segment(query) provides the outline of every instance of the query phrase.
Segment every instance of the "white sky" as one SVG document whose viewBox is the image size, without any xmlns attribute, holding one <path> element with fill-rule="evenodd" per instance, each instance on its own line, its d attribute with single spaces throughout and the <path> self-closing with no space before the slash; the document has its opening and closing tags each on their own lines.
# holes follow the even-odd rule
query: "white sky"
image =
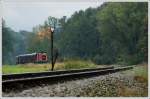
<svg viewBox="0 0 150 99">
<path fill-rule="evenodd" d="M 94 8 L 99 6 L 104 2 L 95 2 L 97 1 L 91 2 L 70 2 L 72 1 L 64 2 L 44 2 L 33 2 L 35 1 L 29 2 L 21 2 L 12 0 L 8 1 L 6 0 L 6 1 L 2 3 L 3 7 L 3 17 L 6 22 L 6 25 L 10 27 L 14 30 L 17 31 L 22 30 L 26 30 L 31 31 L 33 27 L 39 24 L 43 24 L 45 20 L 46 20 L 48 16 L 52 16 L 58 18 L 62 18 L 60 17 L 65 16 L 70 17 L 75 11 L 84 10 L 90 7 Z"/>
</svg>

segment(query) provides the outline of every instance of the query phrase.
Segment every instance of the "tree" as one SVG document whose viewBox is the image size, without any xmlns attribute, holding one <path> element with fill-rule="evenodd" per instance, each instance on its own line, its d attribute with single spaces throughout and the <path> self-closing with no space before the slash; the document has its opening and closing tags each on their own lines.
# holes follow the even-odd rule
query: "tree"
<svg viewBox="0 0 150 99">
<path fill-rule="evenodd" d="M 11 58 L 8 58 L 12 56 L 12 53 L 14 49 L 13 48 L 14 37 L 13 36 L 14 31 L 12 30 L 8 27 L 7 28 L 4 20 L 2 20 L 2 64 L 8 64 L 12 62 Z"/>
<path fill-rule="evenodd" d="M 97 27 L 102 37 L 103 45 L 104 55 L 108 53 L 113 51 L 115 53 L 114 57 L 111 58 L 117 61 L 119 57 L 129 63 L 134 64 L 140 62 L 139 57 L 142 57 L 136 55 L 139 53 L 138 49 L 139 49 L 137 45 L 138 45 L 139 41 L 142 37 L 141 36 L 143 33 L 143 26 L 146 27 L 148 26 L 144 25 L 148 23 L 144 22 L 146 23 L 143 23 L 143 19 L 146 19 L 147 15 L 147 3 L 139 3 L 136 2 L 132 3 L 107 3 L 104 8 L 103 8 L 98 12 L 97 17 L 98 25 Z M 112 47 L 111 45 L 111 49 L 104 47 L 106 44 L 113 45 Z M 108 54 L 107 57 L 112 56 L 112 55 Z M 146 47 L 147 45 L 148 44 L 143 45 Z M 144 32 L 147 34 L 147 31 Z M 146 38 L 148 37 L 146 36 L 145 36 Z M 147 42 L 146 39 L 145 42 Z M 109 50 L 108 51 L 108 52 L 105 51 Z"/>
<path fill-rule="evenodd" d="M 100 42 L 99 38 L 100 40 L 99 34 L 95 28 L 96 26 L 95 14 L 96 10 L 91 8 L 90 8 L 85 11 L 86 12 L 81 11 L 74 13 L 71 18 L 68 19 L 63 28 L 63 30 L 60 37 L 60 43 L 59 41 L 60 50 L 64 57 L 78 57 L 86 59 L 88 59 L 96 54 L 98 49 L 99 49 Z"/>
</svg>

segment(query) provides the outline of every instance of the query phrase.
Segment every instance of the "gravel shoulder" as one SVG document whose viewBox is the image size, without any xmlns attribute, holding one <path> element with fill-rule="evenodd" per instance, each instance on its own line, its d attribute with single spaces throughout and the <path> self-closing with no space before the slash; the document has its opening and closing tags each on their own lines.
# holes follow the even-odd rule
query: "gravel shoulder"
<svg viewBox="0 0 150 99">
<path fill-rule="evenodd" d="M 62 83 L 59 83 L 51 85 L 44 85 L 35 87 L 30 89 L 24 90 L 20 92 L 16 92 L 4 93 L 3 91 L 2 96 L 5 97 L 69 97 L 67 96 L 72 97 L 115 97 L 122 96 L 126 97 L 130 96 L 135 97 L 147 97 L 148 95 L 148 83 L 146 82 L 140 82 L 135 79 L 135 76 L 133 70 L 127 70 L 129 71 L 115 73 L 107 75 L 100 76 L 89 78 L 71 81 L 67 81 Z"/>
</svg>

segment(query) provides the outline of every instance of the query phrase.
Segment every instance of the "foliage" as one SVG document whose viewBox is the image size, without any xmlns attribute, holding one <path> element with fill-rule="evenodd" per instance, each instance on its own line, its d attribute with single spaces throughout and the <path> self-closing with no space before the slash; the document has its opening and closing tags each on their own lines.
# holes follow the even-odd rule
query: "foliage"
<svg viewBox="0 0 150 99">
<path fill-rule="evenodd" d="M 9 64 L 7 63 L 12 62 L 12 59 L 8 57 L 11 57 L 12 56 L 12 52 L 14 51 L 13 45 L 14 41 L 14 38 L 13 33 L 16 33 L 8 27 L 6 25 L 3 19 L 2 24 L 2 63 L 5 64 L 3 63 L 7 64 L 5 63 Z"/>
<path fill-rule="evenodd" d="M 107 2 L 96 8 L 89 8 L 84 11 L 80 11 L 76 12 L 69 18 L 65 16 L 59 19 L 49 16 L 44 23 L 34 27 L 32 32 L 24 31 L 14 32 L 11 28 L 7 27 L 3 24 L 2 26 L 3 34 L 2 32 L 3 40 L 2 48 L 3 52 L 3 64 L 11 63 L 15 61 L 15 56 L 19 54 L 38 52 L 46 52 L 49 59 L 51 55 L 50 43 L 51 44 L 50 38 L 51 34 L 49 27 L 55 27 L 54 40 L 54 49 L 58 49 L 59 53 L 59 58 L 62 59 L 78 58 L 84 60 L 91 60 L 97 64 L 127 64 L 125 65 L 133 64 L 137 64 L 143 62 L 148 62 L 148 3 L 144 2 Z"/>
<path fill-rule="evenodd" d="M 95 55 L 97 56 L 93 57 L 92 61 L 95 63 L 100 65 L 101 64 L 111 64 L 112 62 L 111 63 L 112 59 L 111 57 L 107 57 L 105 54 L 105 56 Z"/>
<path fill-rule="evenodd" d="M 126 62 L 124 63 L 132 64 L 136 64 L 145 60 L 141 60 L 143 59 L 147 59 L 147 41 L 148 36 L 147 35 L 148 32 L 146 28 L 147 28 L 147 22 L 149 22 L 144 20 L 147 20 L 148 13 L 147 6 L 148 6 L 147 3 L 107 3 L 102 9 L 98 11 L 97 15 L 98 25 L 97 27 L 98 29 L 101 34 L 102 40 L 102 55 L 106 56 L 107 57 L 111 57 L 112 60 L 111 63 L 115 62 L 118 59 L 116 58 L 120 58 Z M 138 54 L 142 52 L 141 51 L 137 49 L 141 48 L 139 49 L 144 48 L 143 55 L 140 55 Z M 142 43 L 140 48 L 138 45 L 141 45 L 139 44 Z M 141 39 L 144 39 L 142 42 Z M 143 48 L 142 45 L 142 44 L 144 44 Z M 140 60 L 139 58 L 143 57 Z"/>
<path fill-rule="evenodd" d="M 91 8 L 90 8 L 85 11 L 86 12 L 81 11 L 77 12 L 74 13 L 71 18 L 68 19 L 63 28 L 63 30 L 61 34 L 60 35 L 60 39 L 58 43 L 58 44 L 60 48 L 60 54 L 61 52 L 64 57 L 79 57 L 85 59 L 86 59 L 90 58 L 96 54 L 99 48 L 100 42 L 99 38 L 100 40 L 99 34 L 95 28 L 96 27 L 96 23 L 95 16 L 96 10 Z"/>
<path fill-rule="evenodd" d="M 55 32 L 56 31 L 58 24 L 58 19 L 53 17 L 47 17 L 49 18 L 45 21 L 43 25 L 41 25 L 34 27 L 34 31 L 33 32 L 28 38 L 28 47 L 27 49 L 28 53 L 40 52 L 44 52 L 47 53 L 48 57 L 48 60 L 50 60 L 51 52 L 50 54 L 51 50 L 50 48 L 51 44 L 51 34 L 52 32 L 50 30 L 52 27 L 55 28 Z M 54 48 L 56 48 L 55 46 L 54 44 Z"/>
</svg>

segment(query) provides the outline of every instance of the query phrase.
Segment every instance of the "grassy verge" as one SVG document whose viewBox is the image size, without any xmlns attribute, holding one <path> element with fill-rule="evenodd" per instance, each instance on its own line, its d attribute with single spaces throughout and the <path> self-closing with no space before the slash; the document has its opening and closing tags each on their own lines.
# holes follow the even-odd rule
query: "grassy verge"
<svg viewBox="0 0 150 99">
<path fill-rule="evenodd" d="M 2 73 L 4 74 L 19 73 L 30 72 L 34 72 L 49 71 L 51 68 L 51 64 L 30 64 L 32 63 L 28 64 L 14 65 L 3 65 L 2 69 Z M 96 65 L 89 61 L 75 60 L 68 60 L 66 61 L 62 62 L 64 63 L 56 63 L 54 69 L 55 70 L 64 70 L 75 69 L 90 68 L 95 68 L 96 66 Z"/>
<path fill-rule="evenodd" d="M 127 86 L 124 84 L 120 82 L 121 86 L 118 92 L 120 96 L 148 96 L 148 89 L 149 88 L 145 87 L 148 86 L 148 65 L 146 64 L 138 64 L 140 65 L 136 65 L 133 69 L 134 70 L 125 71 L 122 73 L 126 74 L 131 75 L 132 78 L 133 76 L 133 81 L 134 79 L 137 83 L 138 81 L 139 86 L 138 85 L 136 85 L 137 87 L 135 88 Z M 144 87 L 145 88 L 141 87 L 142 88 L 141 91 L 137 90 L 138 88 L 140 86 L 146 86 Z"/>
<path fill-rule="evenodd" d="M 25 64 L 23 65 L 3 65 L 2 69 L 2 73 L 5 74 L 17 73 L 30 72 L 37 72 L 44 71 L 48 71 L 50 66 L 47 65 L 49 64 L 44 65 L 30 64 Z"/>
<path fill-rule="evenodd" d="M 125 74 L 129 74 L 133 76 L 134 76 L 135 81 L 136 80 L 140 80 L 137 78 L 140 78 L 146 81 L 145 82 L 149 81 L 148 80 L 148 65 L 146 64 L 138 64 L 137 66 L 136 64 L 132 70 L 125 71 L 121 72 Z M 131 73 L 131 71 L 132 71 L 132 72 Z"/>
<path fill-rule="evenodd" d="M 148 83 L 148 66 L 145 64 L 140 64 L 142 65 L 137 65 L 134 69 L 134 79 L 140 82 L 144 82 Z"/>
</svg>

